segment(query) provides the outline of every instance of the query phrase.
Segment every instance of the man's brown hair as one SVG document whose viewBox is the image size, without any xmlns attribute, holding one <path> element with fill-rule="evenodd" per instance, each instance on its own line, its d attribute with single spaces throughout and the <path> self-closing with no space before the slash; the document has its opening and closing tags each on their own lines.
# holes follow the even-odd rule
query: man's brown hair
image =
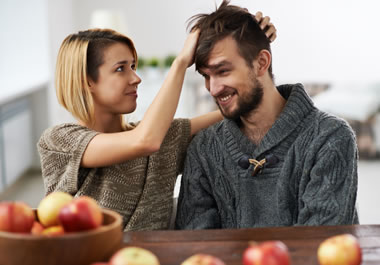
<svg viewBox="0 0 380 265">
<path fill-rule="evenodd" d="M 239 54 L 244 58 L 248 66 L 252 68 L 252 63 L 262 49 L 268 50 L 271 54 L 270 42 L 254 17 L 247 9 L 232 5 L 229 4 L 230 0 L 223 0 L 220 6 L 213 13 L 207 14 L 199 14 L 190 18 L 189 23 L 192 30 L 196 28 L 200 29 L 200 35 L 195 54 L 195 64 L 197 71 L 201 68 L 207 67 L 208 58 L 210 53 L 217 42 L 229 36 L 230 36 L 237 42 Z M 269 75 L 273 81 L 272 64 L 271 63 L 268 69 Z"/>
</svg>

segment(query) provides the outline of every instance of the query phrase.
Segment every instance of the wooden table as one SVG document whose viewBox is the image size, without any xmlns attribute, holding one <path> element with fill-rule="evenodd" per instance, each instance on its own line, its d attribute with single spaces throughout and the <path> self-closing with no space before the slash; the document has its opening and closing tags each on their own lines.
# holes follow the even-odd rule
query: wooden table
<svg viewBox="0 0 380 265">
<path fill-rule="evenodd" d="M 331 236 L 345 233 L 349 233 L 357 237 L 361 246 L 363 255 L 363 265 L 375 264 L 380 265 L 380 225 L 355 225 L 351 226 L 329 226 L 307 227 L 288 227 L 266 228 L 215 230 L 173 231 L 160 231 L 126 232 L 124 235 L 124 246 L 139 246 L 150 250 L 157 255 L 162 265 L 180 265 L 183 260 L 196 253 L 204 253 L 214 255 L 220 258 L 228 265 L 242 265 L 241 259 L 243 251 L 248 245 L 248 241 L 282 240 L 288 247 L 291 257 L 291 265 L 318 265 L 317 256 L 317 250 L 320 243 L 325 239 Z"/>
</svg>

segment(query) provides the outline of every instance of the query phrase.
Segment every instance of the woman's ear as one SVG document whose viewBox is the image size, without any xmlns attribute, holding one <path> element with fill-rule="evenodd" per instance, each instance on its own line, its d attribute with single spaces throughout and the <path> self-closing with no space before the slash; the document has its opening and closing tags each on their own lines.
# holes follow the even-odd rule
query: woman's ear
<svg viewBox="0 0 380 265">
<path fill-rule="evenodd" d="M 258 76 L 262 76 L 267 72 L 269 67 L 271 63 L 271 55 L 269 51 L 264 49 L 259 52 L 259 53 L 256 60 L 257 70 L 257 74 Z"/>
<path fill-rule="evenodd" d="M 89 89 L 92 93 L 95 86 L 95 82 L 93 82 L 91 78 L 87 77 L 87 84 L 89 88 Z"/>
</svg>

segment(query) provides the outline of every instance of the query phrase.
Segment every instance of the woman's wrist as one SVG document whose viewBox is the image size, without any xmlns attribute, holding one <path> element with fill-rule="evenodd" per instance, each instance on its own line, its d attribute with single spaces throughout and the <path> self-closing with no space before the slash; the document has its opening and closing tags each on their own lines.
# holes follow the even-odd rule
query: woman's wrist
<svg viewBox="0 0 380 265">
<path fill-rule="evenodd" d="M 179 55 L 180 56 L 177 56 L 173 62 L 173 66 L 174 65 L 177 67 L 182 68 L 186 68 L 184 69 L 188 68 L 190 63 L 189 62 L 187 59 Z"/>
</svg>

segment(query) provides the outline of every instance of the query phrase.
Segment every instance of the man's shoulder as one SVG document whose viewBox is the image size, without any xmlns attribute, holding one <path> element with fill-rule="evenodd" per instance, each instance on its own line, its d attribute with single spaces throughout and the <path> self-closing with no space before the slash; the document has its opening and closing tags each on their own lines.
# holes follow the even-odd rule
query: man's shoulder
<svg viewBox="0 0 380 265">
<path fill-rule="evenodd" d="M 325 136 L 343 138 L 348 138 L 355 139 L 355 134 L 348 122 L 344 119 L 335 115 L 320 110 L 316 110 L 315 117 L 315 125 L 317 128 L 320 136 Z"/>
<path fill-rule="evenodd" d="M 225 125 L 225 120 L 222 120 L 202 130 L 196 134 L 193 140 L 197 141 L 201 139 L 207 139 L 221 136 L 223 132 L 223 128 Z"/>
<path fill-rule="evenodd" d="M 348 122 L 344 119 L 338 116 L 322 111 L 319 110 L 319 125 L 322 127 L 328 128 L 332 130 L 341 129 L 345 130 L 352 131 L 352 129 Z"/>
<path fill-rule="evenodd" d="M 219 141 L 224 138 L 223 134 L 225 125 L 225 120 L 216 123 L 212 125 L 207 128 L 203 129 L 196 134 L 191 141 L 190 146 L 194 147 L 195 146 L 201 147 L 202 149 L 207 147 L 206 146 L 211 142 Z"/>
</svg>

